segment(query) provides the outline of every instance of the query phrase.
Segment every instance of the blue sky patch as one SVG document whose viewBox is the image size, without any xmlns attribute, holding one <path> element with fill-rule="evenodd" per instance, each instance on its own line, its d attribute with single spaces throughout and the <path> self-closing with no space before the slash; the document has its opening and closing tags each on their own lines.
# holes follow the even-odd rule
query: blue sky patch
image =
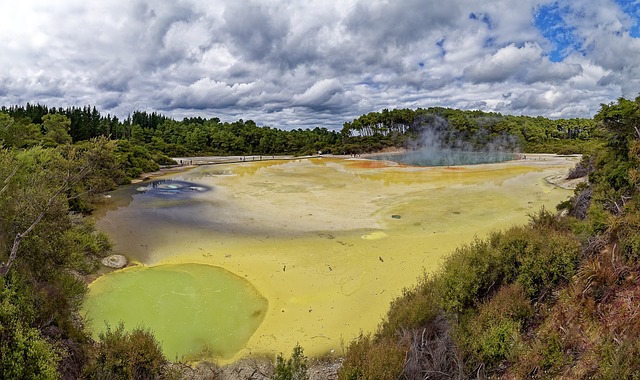
<svg viewBox="0 0 640 380">
<path fill-rule="evenodd" d="M 444 57 L 446 53 L 446 51 L 444 47 L 445 39 L 443 38 L 436 41 L 436 45 L 441 48 L 441 57 Z"/>
<path fill-rule="evenodd" d="M 469 14 L 469 19 L 474 20 L 478 20 L 486 24 L 489 30 L 493 29 L 493 23 L 490 16 L 488 14 L 484 13 L 477 13 L 473 12 Z"/>
<path fill-rule="evenodd" d="M 552 49 L 548 53 L 550 60 L 554 62 L 560 62 L 572 52 L 580 49 L 580 44 L 575 38 L 574 28 L 565 23 L 564 18 L 568 11 L 567 7 L 562 7 L 556 2 L 551 4 L 541 6 L 535 15 L 534 20 L 534 24 L 540 32 L 552 45 Z"/>
<path fill-rule="evenodd" d="M 636 0 L 614 0 L 626 14 L 635 20 L 634 24 L 630 27 L 629 32 L 631 36 L 636 38 L 640 38 L 640 1 Z"/>
</svg>

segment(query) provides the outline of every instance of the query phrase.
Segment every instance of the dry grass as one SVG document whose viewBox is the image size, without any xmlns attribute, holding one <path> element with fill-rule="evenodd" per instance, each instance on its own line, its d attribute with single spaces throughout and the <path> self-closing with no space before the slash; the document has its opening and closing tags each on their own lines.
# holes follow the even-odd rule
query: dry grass
<svg viewBox="0 0 640 380">
<path fill-rule="evenodd" d="M 440 315 L 425 327 L 404 332 L 403 339 L 407 343 L 409 348 L 406 359 L 402 379 L 431 379 L 436 380 L 461 379 L 465 378 L 463 360 L 455 343 L 450 334 L 450 323 L 444 315 Z"/>
</svg>

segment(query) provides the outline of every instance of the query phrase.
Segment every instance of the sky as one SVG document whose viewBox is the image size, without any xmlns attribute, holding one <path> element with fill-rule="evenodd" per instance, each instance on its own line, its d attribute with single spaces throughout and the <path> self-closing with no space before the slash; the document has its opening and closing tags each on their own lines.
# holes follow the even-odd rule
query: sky
<svg viewBox="0 0 640 380">
<path fill-rule="evenodd" d="M 622 97 L 633 99 L 640 94 L 640 0 L 146 0 L 0 0 L 0 105 L 38 103 L 56 107 L 95 105 L 101 113 L 125 117 L 136 110 L 161 113 L 179 120 L 186 116 L 217 117 L 223 121 L 254 120 L 257 124 L 284 129 L 324 127 L 335 130 L 362 114 L 397 108 L 425 108 L 435 106 L 555 118 L 592 117 L 601 107 Z"/>
</svg>

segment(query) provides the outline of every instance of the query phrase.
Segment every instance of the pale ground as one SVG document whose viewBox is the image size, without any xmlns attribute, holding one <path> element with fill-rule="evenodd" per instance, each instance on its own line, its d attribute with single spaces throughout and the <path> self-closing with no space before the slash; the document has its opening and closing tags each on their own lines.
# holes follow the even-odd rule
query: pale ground
<svg viewBox="0 0 640 380">
<path fill-rule="evenodd" d="M 505 163 L 458 167 L 418 168 L 377 161 L 326 157 L 309 159 L 275 160 L 204 166 L 171 176 L 181 179 L 211 185 L 215 191 L 195 197 L 196 204 L 187 215 L 171 215 L 172 224 L 156 221 L 141 224 L 131 206 L 115 208 L 97 223 L 116 241 L 116 250 L 145 265 L 191 262 L 220 266 L 250 282 L 270 302 L 266 317 L 242 350 L 226 362 L 257 355 L 289 354 L 296 343 L 300 343 L 308 356 L 341 355 L 345 345 L 360 332 L 373 332 L 384 316 L 392 300 L 424 273 L 436 270 L 443 256 L 462 244 L 495 230 L 527 222 L 528 215 L 545 206 L 550 209 L 571 195 L 571 191 L 553 186 L 548 181 L 558 181 L 580 158 L 548 155 L 527 155 L 525 159 Z M 160 212 L 157 219 L 167 219 Z"/>
</svg>

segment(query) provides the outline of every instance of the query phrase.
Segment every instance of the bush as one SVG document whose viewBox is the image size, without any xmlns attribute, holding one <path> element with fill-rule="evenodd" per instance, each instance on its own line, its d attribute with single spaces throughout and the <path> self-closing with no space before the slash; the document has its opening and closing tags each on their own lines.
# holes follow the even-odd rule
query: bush
<svg viewBox="0 0 640 380">
<path fill-rule="evenodd" d="M 51 343 L 44 339 L 36 329 L 23 325 L 19 321 L 11 326 L 0 326 L 0 334 L 2 337 L 0 340 L 0 376 L 4 379 L 28 379 L 41 380 L 58 379 L 60 376 L 57 371 L 57 367 L 60 357 Z"/>
<path fill-rule="evenodd" d="M 165 154 L 161 152 L 156 152 L 152 155 L 153 161 L 160 165 L 176 165 L 177 163 L 171 158 Z"/>
<path fill-rule="evenodd" d="M 446 258 L 442 270 L 438 274 L 438 281 L 442 289 L 442 306 L 446 311 L 455 312 L 461 312 L 489 296 L 492 291 L 496 291 L 502 284 L 509 282 L 512 278 L 515 267 L 514 257 L 509 257 L 508 252 L 497 250 L 495 245 L 501 240 L 503 235 L 496 233 L 486 240 L 477 239 L 471 243 L 457 248 L 452 255 Z"/>
<path fill-rule="evenodd" d="M 131 145 L 130 141 L 123 140 L 119 140 L 117 144 L 116 153 L 120 167 L 125 171 L 127 178 L 135 178 L 143 173 L 156 171 L 159 169 L 159 165 L 154 161 L 150 152 L 143 146 Z"/>
<path fill-rule="evenodd" d="M 397 339 L 390 337 L 382 337 L 378 339 L 374 339 L 369 335 L 361 335 L 349 344 L 344 361 L 338 373 L 339 380 L 395 380 L 399 378 L 403 370 L 407 349 L 399 344 Z"/>
<path fill-rule="evenodd" d="M 125 332 L 124 326 L 121 322 L 114 331 L 108 325 L 106 331 L 100 334 L 96 356 L 85 372 L 85 377 L 89 379 L 99 379 L 103 380 L 114 379 L 161 379 L 164 372 L 167 362 L 156 339 L 151 332 L 138 327 L 130 332 Z"/>
<path fill-rule="evenodd" d="M 477 368 L 482 362 L 489 371 L 502 361 L 510 358 L 517 354 L 521 341 L 520 332 L 522 328 L 534 314 L 534 309 L 529 299 L 520 285 L 512 284 L 503 287 L 487 302 L 479 306 L 477 313 L 470 313 L 462 318 L 460 323 L 457 327 L 455 335 L 469 367 Z"/>
<path fill-rule="evenodd" d="M 433 320 L 437 315 L 441 313 L 441 300 L 438 284 L 433 276 L 425 275 L 413 289 L 404 289 L 402 295 L 392 301 L 390 308 L 385 319 L 381 325 L 378 334 L 388 336 L 395 336 L 399 330 L 409 330 L 425 326 Z"/>
<path fill-rule="evenodd" d="M 567 229 L 569 225 L 544 209 L 532 216 L 529 226 L 514 227 L 504 232 L 492 233 L 486 240 L 477 239 L 456 249 L 444 262 L 440 270 L 434 275 L 425 276 L 415 288 L 404 290 L 403 295 L 392 302 L 390 309 L 376 336 L 361 335 L 349 345 L 343 367 L 340 372 L 340 379 L 396 378 L 403 367 L 404 353 L 408 353 L 407 367 L 410 363 L 412 373 L 432 373 L 434 368 L 447 367 L 453 373 L 458 373 L 463 368 L 478 368 L 482 363 L 489 372 L 495 371 L 497 366 L 515 356 L 523 346 L 521 332 L 535 313 L 531 299 L 542 299 L 556 287 L 573 276 L 581 255 L 580 241 Z M 446 343 L 449 332 L 429 333 L 447 315 L 458 323 L 453 326 L 454 343 Z M 435 353 L 448 359 L 435 363 L 424 358 Z M 458 355 L 464 358 L 464 365 L 456 362 Z M 415 335 L 420 331 L 425 332 L 426 337 Z M 401 343 L 397 337 L 403 334 L 405 338 Z M 544 356 L 553 361 L 552 354 Z"/>
<path fill-rule="evenodd" d="M 508 358 L 510 354 L 514 354 L 516 346 L 520 340 L 520 331 L 521 327 L 520 323 L 509 319 L 505 319 L 491 325 L 479 336 L 478 347 L 478 352 L 482 361 L 488 368 L 496 365 Z"/>
<path fill-rule="evenodd" d="M 407 342 L 409 347 L 403 373 L 403 379 L 438 379 L 447 380 L 464 378 L 464 368 L 463 361 L 457 346 L 452 337 L 450 324 L 446 316 L 441 314 L 424 327 L 404 332 L 403 340 Z"/>
<path fill-rule="evenodd" d="M 620 251 L 625 259 L 631 265 L 635 267 L 640 256 L 640 205 L 637 199 L 632 199 L 625 206 L 623 215 L 610 215 L 607 219 L 607 231 L 611 234 L 614 241 L 618 240 Z"/>
<path fill-rule="evenodd" d="M 307 359 L 304 355 L 302 347 L 298 344 L 294 347 L 291 357 L 287 360 L 285 360 L 281 353 L 276 357 L 276 364 L 274 374 L 272 377 L 273 380 L 309 380 Z"/>
<path fill-rule="evenodd" d="M 563 341 L 558 333 L 552 333 L 540 342 L 542 347 L 541 351 L 542 355 L 541 368 L 548 372 L 557 372 L 557 370 L 563 368 L 571 359 L 565 355 L 565 349 Z"/>
<path fill-rule="evenodd" d="M 10 272 L 7 278 L 0 278 L 0 378 L 7 379 L 56 379 L 60 377 L 57 371 L 57 367 L 60 360 L 60 356 L 54 346 L 43 337 L 39 331 L 29 326 L 34 321 L 35 315 L 33 308 L 34 300 L 30 290 L 19 278 L 15 272 Z"/>
<path fill-rule="evenodd" d="M 577 165 L 569 171 L 569 172 L 566 178 L 571 179 L 581 178 L 587 176 L 595 170 L 594 163 L 595 165 L 595 158 L 591 156 L 585 155 Z"/>
<path fill-rule="evenodd" d="M 519 255 L 520 269 L 517 278 L 517 282 L 522 285 L 527 295 L 533 298 L 543 297 L 562 281 L 569 280 L 575 273 L 578 261 L 581 256 L 581 247 L 577 238 L 568 234 L 554 231 L 534 230 L 531 235 L 531 241 Z"/>
<path fill-rule="evenodd" d="M 621 341 L 609 341 L 603 344 L 602 351 L 603 359 L 600 368 L 599 378 L 608 380 L 625 379 L 632 379 L 636 380 L 640 379 L 640 342 L 636 339 L 628 339 Z"/>
</svg>

